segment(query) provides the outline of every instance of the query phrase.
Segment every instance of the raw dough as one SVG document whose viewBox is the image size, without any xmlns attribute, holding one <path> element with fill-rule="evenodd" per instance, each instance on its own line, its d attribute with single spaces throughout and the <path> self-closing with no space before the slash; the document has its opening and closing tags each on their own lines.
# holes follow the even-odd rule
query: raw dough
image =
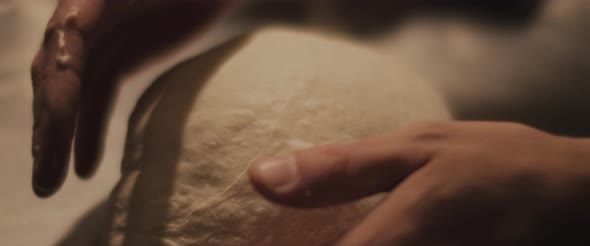
<svg viewBox="0 0 590 246">
<path fill-rule="evenodd" d="M 141 100 L 131 120 L 122 179 L 112 195 L 111 211 L 101 238 L 102 245 L 324 245 L 330 243 L 365 215 L 380 197 L 374 197 L 352 204 L 324 209 L 302 210 L 280 207 L 267 202 L 252 189 L 245 174 L 247 168 L 255 159 L 324 143 L 349 140 L 390 130 L 416 121 L 448 119 L 449 115 L 443 102 L 435 92 L 402 64 L 396 64 L 359 45 L 311 33 L 272 28 L 233 41 L 178 66 L 160 78 Z"/>
</svg>

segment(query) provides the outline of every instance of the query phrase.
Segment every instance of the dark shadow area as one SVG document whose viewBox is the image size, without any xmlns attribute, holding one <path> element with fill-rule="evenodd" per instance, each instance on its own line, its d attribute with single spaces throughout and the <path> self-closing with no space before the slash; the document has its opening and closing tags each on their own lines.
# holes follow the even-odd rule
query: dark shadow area
<svg viewBox="0 0 590 246">
<path fill-rule="evenodd" d="M 264 0 L 250 2 L 238 13 L 237 18 L 252 23 L 258 23 L 279 22 L 293 24 L 307 24 L 319 15 L 326 17 L 338 27 L 359 37 L 371 38 L 389 32 L 400 24 L 407 17 L 419 15 L 437 15 L 467 18 L 493 26 L 504 28 L 519 28 L 527 25 L 536 15 L 543 4 L 543 0 L 500 1 L 436 0 L 369 0 L 365 1 L 351 0 L 331 0 L 315 1 L 311 0 L 293 1 L 283 1 Z"/>
<path fill-rule="evenodd" d="M 284 1 L 278 2 L 273 0 L 269 1 L 252 1 L 251 3 L 247 4 L 237 13 L 236 17 L 250 22 L 261 23 L 266 23 L 270 21 L 275 22 L 284 22 L 293 24 L 298 23 L 304 23 L 309 16 L 313 5 L 310 0 L 294 1 Z"/>
<path fill-rule="evenodd" d="M 63 239 L 61 239 L 59 243 L 56 244 L 56 246 L 94 246 L 98 242 L 98 238 L 100 229 L 104 227 L 105 217 L 107 214 L 107 201 L 105 200 L 92 208 L 75 223 L 70 230 Z"/>
<path fill-rule="evenodd" d="M 171 195 L 175 178 L 176 167 L 182 142 L 184 125 L 201 88 L 208 79 L 229 56 L 247 40 L 246 36 L 234 40 L 214 49 L 180 64 L 159 78 L 144 94 L 139 101 L 130 119 L 125 154 L 123 164 L 123 183 L 130 171 L 142 168 L 137 179 L 130 197 L 127 213 L 127 228 L 133 228 L 143 236 L 148 235 L 157 238 L 169 213 L 169 199 Z M 122 245 L 143 245 L 141 239 L 137 238 L 126 237 Z M 179 69 L 183 69 L 183 78 L 170 78 L 171 74 L 175 73 Z M 112 198 L 119 192 L 116 188 Z M 148 218 L 151 224 L 143 223 Z M 164 81 L 175 81 L 175 83 L 164 83 Z M 106 225 L 111 225 L 114 221 L 109 221 Z M 153 180 L 159 180 L 155 185 Z"/>
<path fill-rule="evenodd" d="M 450 99 L 450 105 L 456 118 L 463 120 L 474 120 L 507 121 L 523 123 L 555 134 L 568 136 L 583 137 L 590 137 L 590 85 L 586 79 L 590 74 L 590 65 L 585 72 L 571 75 L 579 75 L 575 78 L 565 76 L 552 82 L 554 88 L 542 89 L 532 87 L 530 91 L 518 90 L 516 95 L 509 98 L 498 97 L 492 99 L 485 95 L 480 96 L 485 99 L 479 102 L 476 100 L 468 101 L 457 98 Z M 476 104 L 476 106 L 469 106 L 469 104 Z"/>
<path fill-rule="evenodd" d="M 590 217 L 590 213 L 587 208 L 590 204 L 590 200 L 586 194 L 589 184 L 587 179 L 581 177 L 573 183 L 559 195 L 559 202 L 554 201 L 555 197 L 547 195 L 546 180 L 534 174 L 521 174 L 506 182 L 500 182 L 496 184 L 497 190 L 491 190 L 485 193 L 472 190 L 453 196 L 439 196 L 433 195 L 437 201 L 437 207 L 421 213 L 422 219 L 419 226 L 423 235 L 429 236 L 417 238 L 406 245 L 469 245 L 502 246 L 555 246 L 559 245 L 576 246 L 590 245 L 590 237 L 586 230 Z M 524 211 L 535 211 L 525 215 L 530 223 L 518 224 L 522 227 L 506 226 L 515 220 L 508 219 L 522 215 Z M 507 228 L 516 233 L 506 237 Z"/>
<path fill-rule="evenodd" d="M 501 1 L 484 1 L 450 0 L 439 1 L 433 0 L 421 0 L 417 1 L 405 0 L 400 1 L 382 0 L 356 1 L 357 0 L 337 0 L 332 5 L 334 18 L 337 18 L 345 29 L 357 35 L 369 37 L 377 36 L 394 28 L 408 16 L 422 15 L 437 16 L 446 16 L 466 18 L 493 26 L 504 28 L 518 28 L 526 25 L 534 18 L 542 4 L 543 0 Z"/>
<path fill-rule="evenodd" d="M 580 3 L 579 8 L 587 7 L 587 11 L 572 12 L 566 16 L 541 19 L 537 20 L 530 28 L 521 32 L 510 32 L 478 37 L 486 42 L 481 44 L 482 50 L 472 61 L 465 62 L 448 53 L 442 56 L 430 59 L 439 61 L 439 71 L 430 75 L 451 86 L 459 89 L 459 93 L 450 91 L 448 96 L 450 105 L 457 118 L 469 120 L 498 120 L 520 122 L 560 135 L 577 136 L 590 136 L 590 34 L 586 31 L 590 26 L 590 5 Z"/>
</svg>

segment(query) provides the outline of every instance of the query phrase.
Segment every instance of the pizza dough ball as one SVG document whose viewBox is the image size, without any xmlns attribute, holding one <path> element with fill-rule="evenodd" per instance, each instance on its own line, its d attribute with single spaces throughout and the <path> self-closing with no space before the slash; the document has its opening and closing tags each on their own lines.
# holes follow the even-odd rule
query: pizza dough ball
<svg viewBox="0 0 590 246">
<path fill-rule="evenodd" d="M 378 196 L 336 207 L 306 210 L 282 207 L 268 202 L 253 190 L 246 175 L 247 168 L 256 159 L 321 144 L 354 139 L 384 132 L 418 121 L 449 119 L 448 111 L 439 96 L 404 65 L 389 61 L 376 52 L 353 43 L 311 33 L 277 28 L 270 28 L 235 40 L 177 66 L 160 78 L 141 100 L 131 122 L 123 167 L 123 177 L 112 195 L 110 214 L 101 238 L 102 244 L 115 245 L 326 245 L 336 239 L 363 217 L 379 200 Z"/>
</svg>

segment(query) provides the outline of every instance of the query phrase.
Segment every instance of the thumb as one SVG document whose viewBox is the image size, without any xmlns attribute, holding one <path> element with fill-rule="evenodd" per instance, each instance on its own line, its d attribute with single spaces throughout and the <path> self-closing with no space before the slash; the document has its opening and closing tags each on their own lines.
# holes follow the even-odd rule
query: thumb
<svg viewBox="0 0 590 246">
<path fill-rule="evenodd" d="M 249 170 L 250 180 L 254 187 L 258 191 L 269 200 L 290 206 L 301 207 L 322 207 L 356 200 L 376 193 L 389 191 L 403 180 L 430 160 L 434 152 L 430 144 L 421 144 L 407 137 L 407 134 L 393 133 L 348 143 L 325 145 L 255 162 Z"/>
</svg>

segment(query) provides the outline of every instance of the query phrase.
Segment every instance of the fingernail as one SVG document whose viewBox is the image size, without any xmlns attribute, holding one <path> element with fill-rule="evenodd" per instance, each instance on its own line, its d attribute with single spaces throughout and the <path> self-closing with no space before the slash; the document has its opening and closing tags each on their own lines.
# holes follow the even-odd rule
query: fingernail
<svg viewBox="0 0 590 246">
<path fill-rule="evenodd" d="M 254 166 L 257 176 L 258 181 L 264 184 L 266 187 L 278 192 L 283 192 L 287 190 L 292 188 L 295 184 L 297 180 L 298 173 L 295 156 L 291 154 L 268 159 L 258 163 Z"/>
<path fill-rule="evenodd" d="M 56 192 L 56 188 L 59 184 L 60 181 L 58 176 L 54 174 L 53 170 L 48 170 L 47 165 L 45 167 L 40 164 L 41 160 L 38 158 L 34 160 L 33 177 L 33 190 L 36 195 L 41 198 L 45 198 L 50 196 Z"/>
<path fill-rule="evenodd" d="M 74 158 L 75 156 L 75 164 L 74 168 L 75 172 L 80 178 L 85 179 L 89 178 L 95 173 L 97 165 L 99 161 L 99 155 L 97 150 L 91 146 L 81 147 L 76 146 L 79 152 L 75 153 Z M 95 152 L 90 152 L 89 149 L 95 149 Z"/>
<path fill-rule="evenodd" d="M 54 194 L 60 188 L 64 181 L 67 173 L 67 167 L 68 157 L 67 153 L 54 153 L 48 156 L 43 155 L 34 159 L 32 184 L 34 193 L 41 198 L 47 198 Z"/>
</svg>

